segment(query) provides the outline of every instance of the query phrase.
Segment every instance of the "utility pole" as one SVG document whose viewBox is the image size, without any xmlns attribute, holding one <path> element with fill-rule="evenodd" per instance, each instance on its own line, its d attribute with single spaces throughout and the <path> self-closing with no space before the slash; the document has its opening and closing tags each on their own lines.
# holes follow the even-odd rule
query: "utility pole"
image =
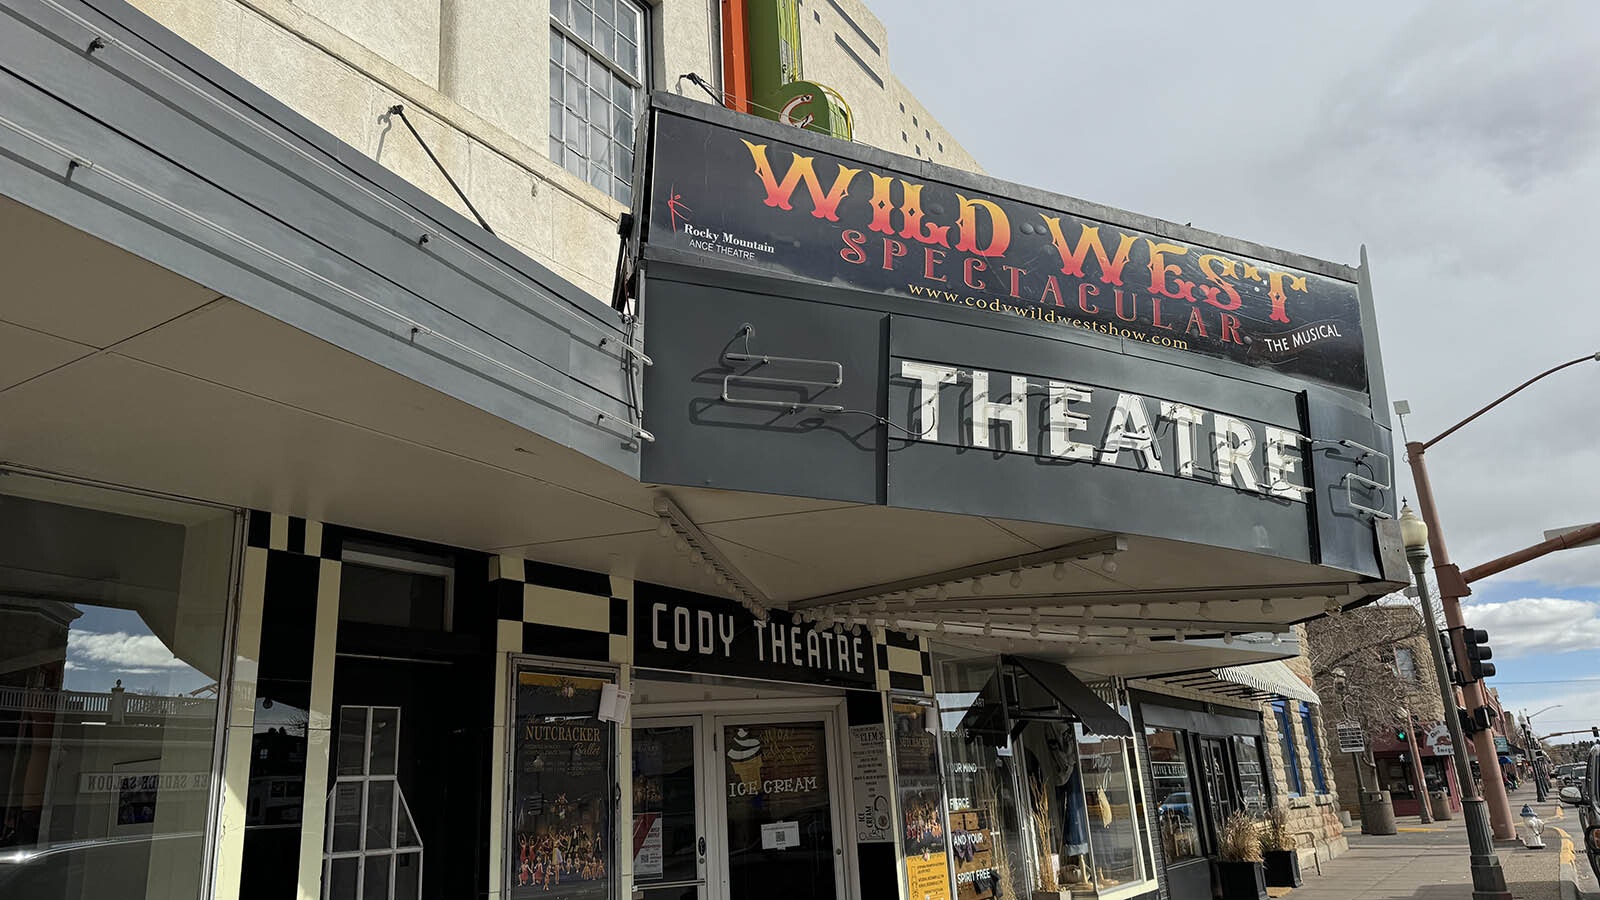
<svg viewBox="0 0 1600 900">
<path fill-rule="evenodd" d="M 1597 535 L 1588 529 L 1546 542 L 1473 569 L 1464 575 L 1458 566 L 1451 562 L 1444 540 L 1425 460 L 1427 450 L 1531 385 L 1559 371 L 1590 361 L 1600 362 L 1600 351 L 1559 364 L 1529 379 L 1428 441 L 1407 441 L 1405 447 L 1417 494 L 1422 522 L 1426 524 L 1426 543 L 1431 553 L 1445 619 L 1451 629 L 1465 627 L 1459 601 L 1471 594 L 1469 582 L 1495 573 L 1553 550 L 1575 545 Z M 1475 733 L 1479 760 L 1484 764 L 1483 790 L 1495 837 L 1511 840 L 1515 835 L 1508 797 L 1500 780 L 1489 776 L 1487 762 L 1498 759 L 1493 737 L 1487 729 Z M 1481 680 L 1473 679 L 1462 686 L 1467 708 L 1474 711 L 1485 705 L 1485 691 Z M 1500 880 L 1500 891 L 1504 891 L 1503 876 Z"/>
<path fill-rule="evenodd" d="M 1405 732 L 1412 760 L 1412 771 L 1415 784 L 1413 794 L 1418 801 L 1420 823 L 1424 825 L 1429 824 L 1433 821 L 1429 804 L 1430 799 L 1416 735 L 1416 720 L 1407 709 L 1402 711 L 1407 723 Z"/>
</svg>

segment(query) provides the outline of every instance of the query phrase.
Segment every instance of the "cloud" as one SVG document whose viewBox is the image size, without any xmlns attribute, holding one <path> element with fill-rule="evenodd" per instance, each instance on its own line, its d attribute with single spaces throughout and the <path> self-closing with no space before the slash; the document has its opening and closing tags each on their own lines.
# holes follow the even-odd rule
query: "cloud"
<svg viewBox="0 0 1600 900">
<path fill-rule="evenodd" d="M 1462 610 L 1469 625 L 1489 631 L 1490 645 L 1498 658 L 1512 658 L 1534 652 L 1550 654 L 1600 649 L 1600 604 L 1561 598 L 1523 598 L 1508 601 L 1466 604 Z"/>
<path fill-rule="evenodd" d="M 123 632 L 101 632 L 71 631 L 68 636 L 68 655 L 74 659 L 68 664 L 75 666 L 89 665 L 130 670 L 145 673 L 178 668 L 187 668 L 187 664 L 176 658 L 156 636 L 148 634 L 136 635 Z"/>
<path fill-rule="evenodd" d="M 1011 16 L 986 16 L 982 6 L 955 0 L 874 0 L 873 9 L 888 25 L 894 70 L 992 175 L 1351 264 L 1360 245 L 1368 245 L 1389 396 L 1410 401 L 1409 436 L 1425 440 L 1535 373 L 1600 347 L 1600 318 L 1583 314 L 1581 261 L 1590 258 L 1594 198 L 1600 195 L 1600 81 L 1591 74 L 1600 50 L 1600 3 L 1537 2 L 1516 8 L 1433 0 L 1354 0 L 1339 4 L 1240 3 L 1227 17 L 1202 4 L 1074 4 L 1018 0 Z M 1546 528 L 1592 522 L 1600 505 L 1600 446 L 1588 438 L 1600 411 L 1600 366 L 1558 373 L 1429 451 L 1431 481 L 1454 559 L 1464 569 L 1537 542 Z M 981 47 L 1005 47 L 1011 59 L 1053 59 L 1063 33 L 1075 34 L 1071 71 L 1096 75 L 1076 82 L 1045 69 L 1030 70 L 1005 92 L 950 61 Z M 1562 586 L 1600 584 L 1600 549 L 1554 553 L 1500 577 Z M 1405 465 L 1397 458 L 1398 494 L 1415 497 Z M 1562 620 L 1550 640 L 1579 641 Z M 1197 47 L 1226 51 L 1197 57 Z"/>
</svg>

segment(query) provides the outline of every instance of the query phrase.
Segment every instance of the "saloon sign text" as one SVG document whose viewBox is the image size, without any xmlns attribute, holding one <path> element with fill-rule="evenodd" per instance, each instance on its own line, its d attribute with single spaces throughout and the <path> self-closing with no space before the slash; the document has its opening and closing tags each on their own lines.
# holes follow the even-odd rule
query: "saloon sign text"
<svg viewBox="0 0 1600 900">
<path fill-rule="evenodd" d="M 1304 437 L 1294 431 L 1179 402 L 1061 380 L 1000 373 L 924 361 L 898 360 L 892 363 L 892 375 L 908 392 L 906 432 L 916 440 L 1122 467 L 1201 480 L 1286 500 L 1303 501 L 1310 490 L 1300 478 Z M 949 422 L 940 412 L 954 406 L 957 422 Z"/>
</svg>

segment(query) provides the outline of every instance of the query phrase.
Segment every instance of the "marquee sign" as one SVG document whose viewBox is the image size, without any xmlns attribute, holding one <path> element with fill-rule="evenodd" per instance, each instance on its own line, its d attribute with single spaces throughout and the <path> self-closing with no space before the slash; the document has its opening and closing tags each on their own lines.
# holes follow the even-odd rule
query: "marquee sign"
<svg viewBox="0 0 1600 900">
<path fill-rule="evenodd" d="M 634 601 L 634 664 L 641 667 L 706 674 L 876 689 L 875 649 L 870 633 L 834 630 L 804 623 L 784 610 L 770 610 L 766 620 L 758 620 L 738 604 L 730 600 L 660 587 L 640 585 Z"/>
<path fill-rule="evenodd" d="M 1216 357 L 1361 391 L 1368 387 L 1356 284 L 1160 235 L 947 184 L 660 111 L 656 114 L 648 243 L 815 281 L 835 283 L 913 301 L 952 306 Z"/>
<path fill-rule="evenodd" d="M 1030 454 L 1055 464 L 1100 464 L 1212 483 L 1287 501 L 1303 501 L 1310 490 L 1302 476 L 1304 437 L 1296 432 L 1234 414 L 1204 409 L 1176 399 L 1154 397 L 1052 377 L 1004 373 L 908 359 L 891 359 L 889 409 L 898 434 L 913 439 L 998 452 Z"/>
</svg>

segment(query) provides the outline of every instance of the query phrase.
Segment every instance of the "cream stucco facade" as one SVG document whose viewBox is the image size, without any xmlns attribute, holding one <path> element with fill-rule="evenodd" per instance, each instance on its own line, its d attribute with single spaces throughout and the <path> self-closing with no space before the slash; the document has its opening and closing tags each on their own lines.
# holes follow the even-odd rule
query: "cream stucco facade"
<svg viewBox="0 0 1600 900">
<path fill-rule="evenodd" d="M 618 246 L 617 224 L 626 206 L 572 174 L 549 158 L 550 3 L 543 0 L 133 0 L 135 6 L 322 128 L 463 214 L 469 211 L 414 139 L 387 111 L 398 104 L 497 235 L 595 297 L 609 299 Z M 977 172 L 976 162 L 891 72 L 885 28 L 859 0 L 803 0 L 800 6 L 806 78 L 835 87 L 854 112 L 857 142 Z M 682 76 L 693 72 L 719 85 L 721 63 L 720 0 L 657 0 L 648 11 L 647 87 L 710 102 L 709 94 Z"/>
</svg>

